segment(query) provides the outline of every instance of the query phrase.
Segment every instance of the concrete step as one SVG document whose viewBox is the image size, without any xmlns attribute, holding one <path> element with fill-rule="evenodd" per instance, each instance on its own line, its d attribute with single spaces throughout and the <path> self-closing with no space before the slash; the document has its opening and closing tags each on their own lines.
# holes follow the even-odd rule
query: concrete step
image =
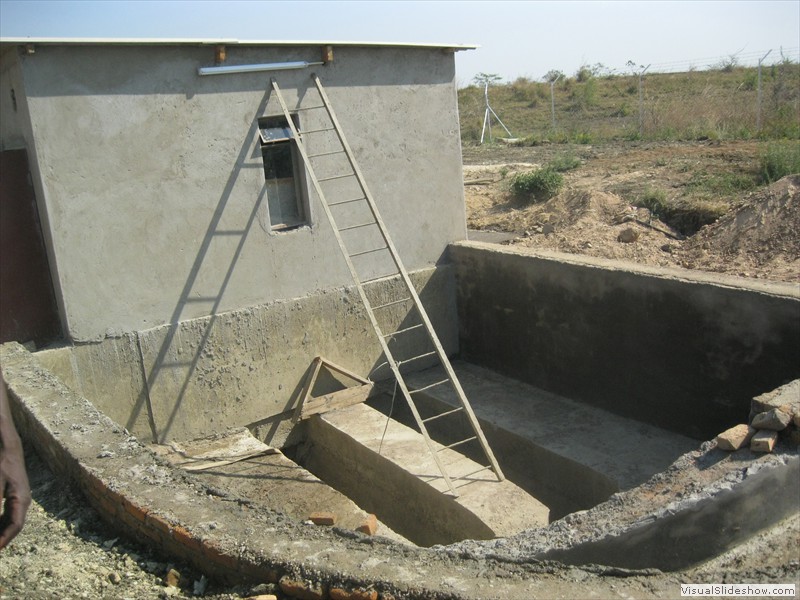
<svg viewBox="0 0 800 600">
<path fill-rule="evenodd" d="M 617 491 L 633 488 L 669 466 L 679 456 L 698 447 L 696 440 L 550 393 L 463 361 L 454 361 L 453 366 L 501 466 L 513 480 L 550 506 L 552 517 L 557 518 L 567 513 L 595 505 Z M 456 404 L 456 397 L 449 386 L 438 386 L 416 396 L 424 417 Z M 442 370 L 435 368 L 407 375 L 406 380 L 410 388 L 418 389 L 443 378 Z M 443 425 L 434 434 L 442 434 L 446 444 L 447 439 Z"/>
<path fill-rule="evenodd" d="M 301 461 L 304 466 L 353 500 L 364 509 L 375 514 L 397 532 L 420 545 L 446 544 L 465 539 L 487 539 L 511 535 L 530 528 L 545 526 L 549 520 L 549 509 L 509 480 L 499 482 L 493 472 L 487 470 L 453 482 L 459 497 L 451 495 L 421 435 L 416 431 L 394 420 L 367 405 L 362 404 L 320 415 L 309 420 L 308 439 Z M 482 466 L 455 451 L 437 444 L 438 454 L 451 478 L 475 472 Z"/>
</svg>

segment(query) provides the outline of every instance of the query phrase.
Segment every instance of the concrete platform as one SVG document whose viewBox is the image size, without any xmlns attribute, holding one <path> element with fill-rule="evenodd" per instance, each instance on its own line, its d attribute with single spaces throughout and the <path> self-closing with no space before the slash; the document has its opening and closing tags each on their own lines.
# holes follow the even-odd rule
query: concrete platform
<svg viewBox="0 0 800 600">
<path fill-rule="evenodd" d="M 453 365 L 473 408 L 502 467 L 514 481 L 548 505 L 554 518 L 595 505 L 617 491 L 633 488 L 666 468 L 681 455 L 700 446 L 696 440 L 549 393 L 466 362 L 456 361 Z M 424 416 L 441 411 L 441 405 L 453 405 L 457 402 L 450 386 L 438 386 L 416 396 L 425 396 L 428 402 L 427 411 L 421 407 Z M 418 389 L 444 377 L 438 368 L 407 375 L 408 386 Z"/>
<path fill-rule="evenodd" d="M 445 544 L 464 539 L 487 539 L 512 535 L 524 530 L 548 525 L 548 508 L 509 480 L 499 482 L 490 470 L 468 476 L 482 467 L 463 455 L 437 445 L 441 450 L 438 454 L 451 478 L 469 475 L 465 478 L 453 482 L 459 497 L 452 497 L 420 433 L 362 404 L 320 415 L 309 420 L 308 442 L 299 459 L 303 465 L 385 522 L 400 534 L 421 545 Z"/>
<path fill-rule="evenodd" d="M 262 452 L 251 452 L 251 457 L 240 453 L 241 437 L 239 430 L 178 445 L 150 445 L 151 450 L 178 468 L 185 469 L 214 495 L 224 498 L 240 500 L 250 506 L 262 506 L 287 515 L 299 521 L 306 521 L 313 513 L 332 513 L 335 517 L 335 527 L 356 531 L 368 518 L 368 513 L 361 509 L 352 501 L 288 458 L 281 452 L 257 441 L 244 429 L 245 436 L 264 448 Z M 408 540 L 397 534 L 378 520 L 376 534 L 400 543 L 409 544 Z"/>
</svg>

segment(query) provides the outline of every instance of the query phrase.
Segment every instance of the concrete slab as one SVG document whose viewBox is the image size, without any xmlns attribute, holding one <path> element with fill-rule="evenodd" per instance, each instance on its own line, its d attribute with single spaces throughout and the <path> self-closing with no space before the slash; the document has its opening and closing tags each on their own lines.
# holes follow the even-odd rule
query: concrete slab
<svg viewBox="0 0 800 600">
<path fill-rule="evenodd" d="M 469 363 L 456 361 L 454 367 L 477 416 L 485 425 L 485 432 L 503 468 L 517 481 L 515 475 L 532 480 L 532 491 L 527 484 L 518 480 L 520 485 L 547 503 L 556 515 L 592 506 L 617 491 L 633 488 L 669 466 L 676 458 L 698 447 L 696 440 L 565 398 L 503 376 Z M 442 404 L 457 405 L 455 395 L 449 386 L 439 386 L 417 395 Z M 430 369 L 407 376 L 409 387 L 418 389 L 444 377 L 439 369 Z"/>
<path fill-rule="evenodd" d="M 499 482 L 490 470 L 478 472 L 482 466 L 454 451 L 437 444 L 438 454 L 451 478 L 468 475 L 454 483 L 459 498 L 449 495 L 445 482 L 419 433 L 363 404 L 331 412 L 310 419 L 307 445 L 302 463 L 313 472 L 383 520 L 401 534 L 421 545 L 443 544 L 466 538 L 483 539 L 511 535 L 530 528 L 545 526 L 549 518 L 548 508 L 509 480 Z"/>
<path fill-rule="evenodd" d="M 176 467 L 187 469 L 193 478 L 206 487 L 213 495 L 233 500 L 237 499 L 250 506 L 262 506 L 285 514 L 299 521 L 307 521 L 313 513 L 332 513 L 335 517 L 335 525 L 340 528 L 355 531 L 368 520 L 369 514 L 345 496 L 332 488 L 288 458 L 278 450 L 259 443 L 253 438 L 254 445 L 261 445 L 263 449 L 260 454 L 236 460 L 237 455 L 244 456 L 238 430 L 180 445 L 150 445 L 151 449 Z M 404 544 L 410 544 L 408 540 L 393 531 L 383 523 L 379 521 L 376 534 Z M 183 450 L 191 448 L 190 454 Z"/>
</svg>

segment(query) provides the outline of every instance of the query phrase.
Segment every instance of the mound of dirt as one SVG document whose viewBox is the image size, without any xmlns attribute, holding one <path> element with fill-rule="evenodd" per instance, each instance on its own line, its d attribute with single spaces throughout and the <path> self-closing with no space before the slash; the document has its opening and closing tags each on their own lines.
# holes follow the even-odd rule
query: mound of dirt
<svg viewBox="0 0 800 600">
<path fill-rule="evenodd" d="M 772 185 L 751 195 L 740 207 L 701 230 L 683 245 L 685 259 L 691 268 L 703 268 L 704 261 L 710 254 L 724 259 L 732 271 L 757 273 L 769 278 L 790 281 L 800 281 L 800 174 L 784 178 Z"/>
<path fill-rule="evenodd" d="M 490 165 L 465 166 L 465 188 L 468 228 L 478 230 L 504 232 L 514 234 L 511 245 L 634 262 L 653 266 L 676 267 L 788 282 L 800 282 L 800 176 L 787 177 L 746 197 L 737 208 L 689 238 L 684 237 L 644 209 L 631 206 L 621 196 L 610 191 L 582 185 L 580 174 L 571 174 L 567 179 L 567 190 L 543 203 L 530 203 L 515 197 L 509 190 L 509 183 L 514 174 L 536 167 L 530 163 L 509 163 Z"/>
</svg>

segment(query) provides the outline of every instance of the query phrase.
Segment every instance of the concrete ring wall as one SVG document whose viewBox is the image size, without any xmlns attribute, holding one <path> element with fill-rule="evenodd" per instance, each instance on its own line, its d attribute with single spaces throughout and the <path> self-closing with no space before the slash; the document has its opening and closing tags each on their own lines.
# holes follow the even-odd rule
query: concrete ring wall
<svg viewBox="0 0 800 600">
<path fill-rule="evenodd" d="M 796 285 L 761 282 L 672 269 L 643 268 L 612 261 L 552 253 L 533 253 L 490 244 L 463 241 L 449 246 L 449 256 L 456 268 L 461 358 L 554 393 L 699 439 L 709 439 L 732 425 L 746 421 L 752 397 L 800 377 L 800 291 Z"/>
</svg>

